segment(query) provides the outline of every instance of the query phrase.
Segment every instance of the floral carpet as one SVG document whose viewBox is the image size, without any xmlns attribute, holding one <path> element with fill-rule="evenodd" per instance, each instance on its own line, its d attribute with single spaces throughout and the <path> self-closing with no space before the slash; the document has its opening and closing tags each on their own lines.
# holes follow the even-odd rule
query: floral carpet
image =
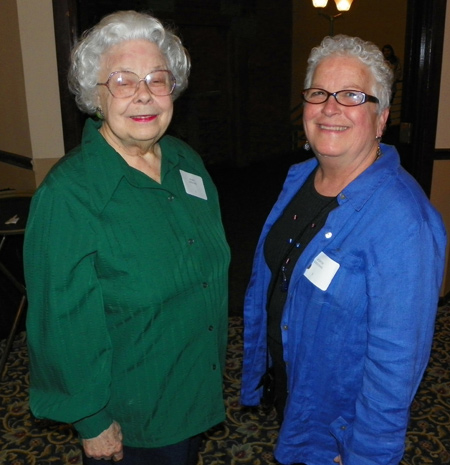
<svg viewBox="0 0 450 465">
<path fill-rule="evenodd" d="M 81 454 L 76 434 L 71 426 L 34 419 L 28 408 L 28 359 L 25 340 L 26 336 L 23 331 L 16 338 L 8 360 L 7 371 L 0 384 L 0 463 L 4 465 L 37 465 L 64 464 L 81 465 Z M 230 317 L 227 365 L 225 377 L 225 398 L 227 417 L 225 422 L 206 433 L 198 465 L 274 465 L 273 448 L 277 438 L 278 425 L 272 412 L 266 412 L 258 408 L 252 409 L 242 408 L 239 404 L 239 397 L 242 354 L 242 317 Z M 410 426 L 406 441 L 406 453 L 401 465 L 450 465 L 450 306 L 439 308 L 433 352 L 430 363 L 412 407 Z M 0 350 L 4 349 L 4 340 Z"/>
</svg>

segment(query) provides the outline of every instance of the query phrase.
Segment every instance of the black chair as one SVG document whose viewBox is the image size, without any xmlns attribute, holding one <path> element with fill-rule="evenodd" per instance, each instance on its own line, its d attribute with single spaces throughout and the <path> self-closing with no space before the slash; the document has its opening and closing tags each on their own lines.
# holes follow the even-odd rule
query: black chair
<svg viewBox="0 0 450 465">
<path fill-rule="evenodd" d="M 23 235 L 25 231 L 32 194 L 31 192 L 6 191 L 0 194 L 0 253 L 6 251 L 9 243 L 14 243 L 9 239 L 13 236 Z M 14 320 L 6 341 L 5 349 L 0 360 L 0 380 L 4 375 L 4 370 L 13 341 L 23 313 L 26 306 L 27 299 L 25 286 L 13 273 L 1 260 L 0 254 L 0 271 L 7 279 L 19 292 L 21 296 L 20 302 L 15 314 Z M 18 265 L 23 266 L 20 262 Z"/>
</svg>

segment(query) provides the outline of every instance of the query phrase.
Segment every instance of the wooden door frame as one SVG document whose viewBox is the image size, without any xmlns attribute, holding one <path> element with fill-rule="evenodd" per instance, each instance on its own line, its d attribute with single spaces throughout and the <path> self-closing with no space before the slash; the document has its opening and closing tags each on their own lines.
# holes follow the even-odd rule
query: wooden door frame
<svg viewBox="0 0 450 465">
<path fill-rule="evenodd" d="M 399 144 L 398 148 L 402 158 L 402 164 L 418 181 L 426 193 L 430 195 L 431 189 L 433 165 L 434 159 L 438 158 L 435 148 L 443 50 L 445 27 L 446 6 L 447 0 L 434 0 L 430 1 L 416 0 L 408 0 L 405 48 L 405 55 L 403 93 L 401 120 L 401 139 L 403 143 Z"/>
<path fill-rule="evenodd" d="M 431 189 L 433 162 L 437 156 L 435 148 L 441 72 L 445 25 L 445 16 L 447 0 L 408 0 L 405 47 L 403 95 L 401 122 L 401 127 L 404 134 L 404 143 L 400 143 L 398 147 L 405 167 L 418 181 L 429 196 Z M 77 0 L 53 0 L 53 7 L 60 88 L 62 118 L 65 148 L 67 152 L 79 143 L 84 119 L 82 114 L 77 109 L 74 100 L 67 87 L 67 73 L 70 50 L 75 42 L 78 31 L 77 22 Z"/>
<path fill-rule="evenodd" d="M 79 111 L 75 102 L 73 94 L 68 90 L 67 78 L 70 61 L 70 52 L 78 38 L 77 0 L 52 0 L 53 8 L 57 63 L 62 122 L 64 146 L 66 152 L 80 144 L 82 130 L 86 116 Z"/>
</svg>

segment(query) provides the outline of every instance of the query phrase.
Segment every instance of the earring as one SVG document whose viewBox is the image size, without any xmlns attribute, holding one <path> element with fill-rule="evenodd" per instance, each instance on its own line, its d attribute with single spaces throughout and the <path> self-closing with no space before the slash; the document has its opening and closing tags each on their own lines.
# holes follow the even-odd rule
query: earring
<svg viewBox="0 0 450 465">
<path fill-rule="evenodd" d="M 310 145 L 308 141 L 306 141 L 303 147 L 305 149 L 303 150 L 309 151 L 311 149 Z"/>
<path fill-rule="evenodd" d="M 96 115 L 99 120 L 104 120 L 104 115 L 102 110 L 99 106 L 96 110 Z"/>
</svg>

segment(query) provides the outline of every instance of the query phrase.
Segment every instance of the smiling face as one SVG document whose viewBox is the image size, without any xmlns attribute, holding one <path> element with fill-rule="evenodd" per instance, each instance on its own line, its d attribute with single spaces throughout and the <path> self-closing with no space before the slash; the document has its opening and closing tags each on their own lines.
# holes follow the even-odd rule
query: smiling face
<svg viewBox="0 0 450 465">
<path fill-rule="evenodd" d="M 110 145 L 119 151 L 124 151 L 131 153 L 136 149 L 141 152 L 151 151 L 153 146 L 164 134 L 171 121 L 173 113 L 173 105 L 172 96 L 153 96 L 143 80 L 139 86 L 134 96 L 126 98 L 114 98 L 106 86 L 99 86 L 99 105 L 104 115 L 104 120 L 100 131 Z M 131 71 L 142 78 L 151 72 L 160 69 L 167 69 L 165 60 L 156 44 L 143 40 L 131 40 L 112 46 L 102 59 L 102 66 L 98 78 L 98 82 L 106 82 L 110 74 L 115 71 Z"/>
<path fill-rule="evenodd" d="M 346 163 L 352 163 L 359 159 L 363 160 L 373 156 L 377 148 L 376 137 L 381 136 L 388 114 L 388 109 L 379 116 L 377 112 L 377 104 L 370 102 L 358 106 L 348 107 L 338 104 L 335 98 L 330 96 L 326 103 L 316 104 L 305 103 L 303 116 L 305 132 L 310 145 L 319 157 L 337 158 Z M 322 60 L 314 72 L 311 87 L 324 89 L 332 93 L 346 89 L 358 90 L 373 95 L 373 90 L 374 79 L 367 66 L 354 57 L 340 56 L 332 56 Z"/>
</svg>

